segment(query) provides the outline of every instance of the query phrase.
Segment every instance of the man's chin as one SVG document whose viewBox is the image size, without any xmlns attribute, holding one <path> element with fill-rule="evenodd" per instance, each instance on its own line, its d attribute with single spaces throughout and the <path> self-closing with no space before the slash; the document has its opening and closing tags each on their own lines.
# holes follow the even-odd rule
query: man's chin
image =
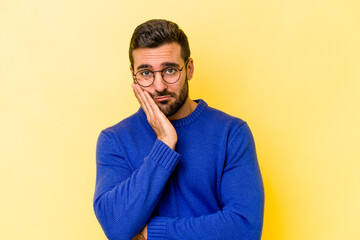
<svg viewBox="0 0 360 240">
<path fill-rule="evenodd" d="M 162 105 L 158 105 L 160 110 L 162 111 L 160 112 L 163 112 L 165 116 L 169 116 L 170 112 L 170 110 L 169 106 L 164 106 L 164 104 L 160 104 Z"/>
<path fill-rule="evenodd" d="M 177 112 L 175 111 L 174 113 L 174 111 L 171 106 L 172 105 L 165 104 L 167 103 L 162 102 L 162 104 L 158 104 L 159 108 L 161 111 L 162 112 L 163 112 L 166 117 L 169 117 L 175 114 Z"/>
</svg>

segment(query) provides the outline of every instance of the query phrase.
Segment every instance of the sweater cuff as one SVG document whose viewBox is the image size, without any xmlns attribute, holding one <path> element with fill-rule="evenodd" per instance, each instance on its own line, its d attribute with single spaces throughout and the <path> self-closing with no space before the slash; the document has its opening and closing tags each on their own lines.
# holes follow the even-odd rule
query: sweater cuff
<svg viewBox="0 0 360 240">
<path fill-rule="evenodd" d="M 167 218 L 165 217 L 154 217 L 148 222 L 147 231 L 147 236 L 149 240 L 166 239 L 167 239 Z"/>
<path fill-rule="evenodd" d="M 149 155 L 149 158 L 153 159 L 156 163 L 160 165 L 169 171 L 172 172 L 179 161 L 180 157 L 180 154 L 179 154 L 173 150 L 167 145 L 157 138 L 152 148 Z"/>
</svg>

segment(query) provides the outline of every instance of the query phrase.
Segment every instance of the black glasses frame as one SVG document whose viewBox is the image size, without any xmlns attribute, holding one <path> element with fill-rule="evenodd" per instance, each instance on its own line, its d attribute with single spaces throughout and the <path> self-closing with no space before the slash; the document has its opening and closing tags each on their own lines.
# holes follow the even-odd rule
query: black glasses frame
<svg viewBox="0 0 360 240">
<path fill-rule="evenodd" d="M 133 74 L 134 80 L 134 82 L 138 84 L 143 87 L 148 87 L 152 85 L 154 83 L 155 79 L 155 73 L 157 72 L 161 72 L 161 74 L 162 80 L 168 84 L 173 84 L 177 82 L 180 78 L 181 77 L 181 73 L 184 68 L 187 64 L 189 60 L 189 57 L 184 64 L 183 67 L 179 68 L 175 66 L 172 68 L 176 68 L 178 69 L 180 73 L 178 79 L 174 82 L 171 83 L 166 81 L 164 78 L 164 76 L 163 71 L 169 68 L 170 67 L 167 67 L 161 70 L 156 71 L 148 70 L 147 71 L 151 72 L 153 76 L 153 81 L 148 85 L 143 85 L 138 82 L 136 78 L 136 76 L 140 71 L 144 71 L 142 70 L 140 70 Z"/>
</svg>

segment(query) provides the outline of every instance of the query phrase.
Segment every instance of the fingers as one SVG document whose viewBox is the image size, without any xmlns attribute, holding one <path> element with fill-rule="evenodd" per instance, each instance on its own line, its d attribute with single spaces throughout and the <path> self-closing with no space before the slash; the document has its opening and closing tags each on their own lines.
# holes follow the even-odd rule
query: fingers
<svg viewBox="0 0 360 240">
<path fill-rule="evenodd" d="M 147 117 L 152 117 L 153 115 L 153 108 L 151 107 L 149 102 L 145 95 L 145 92 L 136 84 L 132 84 L 133 89 L 136 97 L 145 113 L 146 113 Z"/>
<path fill-rule="evenodd" d="M 133 84 L 133 88 L 136 96 L 137 97 L 139 102 L 143 109 L 144 109 L 145 113 L 149 113 L 149 115 L 153 116 L 158 114 L 163 115 L 159 108 L 155 102 L 147 91 L 143 91 L 137 84 Z"/>
<path fill-rule="evenodd" d="M 144 96 L 145 96 L 150 108 L 152 109 L 150 110 L 154 113 L 152 114 L 162 114 L 162 113 L 157 105 L 152 98 L 148 92 L 144 92 Z"/>
<path fill-rule="evenodd" d="M 141 234 L 139 233 L 131 240 L 142 240 L 143 239 Z"/>
</svg>

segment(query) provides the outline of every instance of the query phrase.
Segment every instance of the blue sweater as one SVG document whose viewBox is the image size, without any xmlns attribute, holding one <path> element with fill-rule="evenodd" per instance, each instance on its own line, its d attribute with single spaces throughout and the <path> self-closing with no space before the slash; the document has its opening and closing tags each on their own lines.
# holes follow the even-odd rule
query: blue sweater
<svg viewBox="0 0 360 240">
<path fill-rule="evenodd" d="M 96 156 L 97 172 L 94 205 L 95 213 L 108 239 L 132 239 L 148 223 L 148 239 L 208 239 L 261 239 L 264 204 L 264 191 L 252 134 L 246 122 L 210 107 L 202 100 L 198 100 L 198 106 L 191 115 L 179 120 L 171 121 L 178 135 L 178 140 L 175 151 L 159 140 L 148 123 L 144 111 L 140 108 L 138 112 L 115 125 L 102 131 L 98 139 Z"/>
</svg>

